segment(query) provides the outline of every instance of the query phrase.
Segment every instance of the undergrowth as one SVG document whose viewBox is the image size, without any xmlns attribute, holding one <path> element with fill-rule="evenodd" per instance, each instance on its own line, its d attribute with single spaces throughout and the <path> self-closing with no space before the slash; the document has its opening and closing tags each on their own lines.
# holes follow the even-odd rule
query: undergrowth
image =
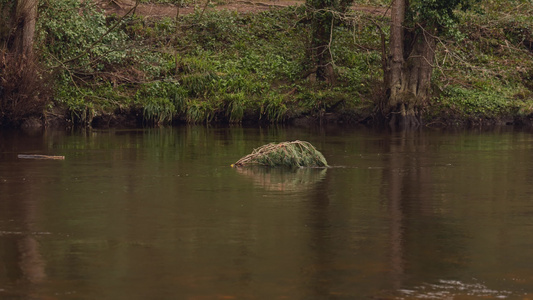
<svg viewBox="0 0 533 300">
<path fill-rule="evenodd" d="M 273 123 L 284 122 L 301 117 L 320 119 L 327 115 L 356 116 L 359 120 L 369 118 L 382 91 L 381 30 L 386 34 L 389 22 L 388 17 L 355 13 L 335 27 L 331 48 L 337 79 L 334 85 L 315 82 L 309 76 L 309 30 L 303 7 L 293 7 L 254 14 L 238 14 L 234 12 L 197 10 L 195 14 L 180 16 L 179 22 L 173 19 L 156 20 L 136 15 L 122 17 L 114 15 L 106 16 L 91 1 L 63 0 L 59 1 L 42 1 L 40 8 L 39 37 L 43 62 L 52 70 L 56 78 L 55 99 L 52 106 L 64 107 L 73 124 L 90 125 L 93 118 L 127 107 L 142 113 L 139 124 L 150 126 L 181 122 L 201 123 L 214 122 L 239 123 L 248 121 Z M 462 122 L 483 119 L 519 118 L 533 116 L 533 5 L 526 0 L 500 1 L 485 1 L 478 9 L 458 14 L 461 22 L 453 36 L 440 37 L 434 74 L 434 95 L 432 106 L 427 109 L 426 121 L 450 119 Z M 202 5 L 206 2 L 186 1 L 162 1 L 192 5 Z M 385 1 L 369 0 L 360 4 L 385 6 Z"/>
<path fill-rule="evenodd" d="M 435 82 L 439 83 L 435 90 L 440 91 L 435 99 L 435 106 L 431 114 L 437 114 L 439 110 L 443 110 L 449 114 L 451 119 L 462 121 L 483 123 L 483 119 L 501 121 L 533 117 L 533 92 L 530 75 L 533 68 L 533 50 L 531 46 L 533 41 L 533 6 L 529 1 L 516 0 L 514 1 L 488 1 L 476 11 L 460 14 L 460 36 L 453 39 L 441 40 L 437 60 L 439 67 L 435 71 Z"/>
</svg>

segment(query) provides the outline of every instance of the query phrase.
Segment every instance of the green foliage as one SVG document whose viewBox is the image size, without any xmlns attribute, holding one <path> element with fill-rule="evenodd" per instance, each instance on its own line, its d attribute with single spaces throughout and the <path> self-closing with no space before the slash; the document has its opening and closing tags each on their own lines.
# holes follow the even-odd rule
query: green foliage
<svg viewBox="0 0 533 300">
<path fill-rule="evenodd" d="M 71 86 L 62 86 L 58 91 L 56 97 L 56 103 L 60 103 L 67 107 L 69 119 L 73 124 L 89 125 L 95 115 L 95 108 L 93 103 L 87 101 L 87 98 L 91 96 L 92 91 L 83 91 Z"/>
<path fill-rule="evenodd" d="M 226 115 L 230 123 L 238 123 L 242 122 L 244 116 L 245 110 L 248 104 L 248 100 L 243 92 L 240 92 L 235 94 L 224 94 L 222 100 L 225 104 Z"/>
<path fill-rule="evenodd" d="M 174 104 L 170 99 L 166 98 L 156 97 L 158 98 L 146 98 L 142 101 L 143 111 L 143 116 L 145 123 L 158 125 L 161 124 L 171 123 L 172 119 L 176 112 L 176 108 Z"/>
<path fill-rule="evenodd" d="M 156 81 L 143 85 L 138 91 L 135 97 L 137 103 L 143 107 L 143 117 L 146 124 L 163 124 L 172 122 L 173 118 L 179 114 L 185 112 L 187 101 L 187 90 L 180 86 L 178 82 L 172 81 Z"/>
<path fill-rule="evenodd" d="M 223 48 L 227 45 L 230 44 L 235 37 L 239 38 L 245 35 L 244 27 L 238 23 L 241 21 L 236 13 L 226 12 L 207 12 L 200 17 L 201 12 L 197 10 L 196 14 L 190 16 L 186 19 L 192 19 L 190 22 L 194 23 L 194 27 L 190 28 L 195 31 L 194 38 L 194 42 L 206 50 L 213 50 Z"/>
<path fill-rule="evenodd" d="M 57 65 L 63 62 L 75 63 L 76 68 L 83 72 L 103 71 L 106 65 L 120 63 L 125 57 L 125 47 L 126 35 L 120 31 L 112 31 L 106 34 L 108 27 L 105 16 L 92 1 L 69 0 L 49 1 L 40 1 L 40 15 L 38 25 L 39 40 L 37 44 L 41 46 L 46 59 L 53 65 Z"/>
<path fill-rule="evenodd" d="M 302 111 L 314 114 L 319 116 L 325 113 L 334 111 L 339 112 L 349 103 L 355 104 L 360 101 L 355 97 L 348 97 L 346 94 L 344 89 L 333 89 L 329 90 L 306 90 L 299 94 L 295 101 L 302 110 Z"/>
<path fill-rule="evenodd" d="M 416 23 L 420 25 L 424 28 L 434 28 L 437 32 L 453 28 L 457 20 L 455 13 L 455 11 L 459 9 L 464 10 L 468 9 L 479 0 L 415 0 L 409 2 L 409 7 L 406 11 L 406 21 L 407 26 L 416 27 Z"/>
<path fill-rule="evenodd" d="M 68 120 L 75 125 L 90 125 L 94 118 L 100 115 L 113 113 L 117 109 L 123 108 L 130 104 L 131 100 L 129 96 L 122 94 L 123 88 L 118 88 L 107 84 L 103 84 L 99 86 L 91 87 L 80 87 L 73 85 L 66 84 L 56 85 L 55 101 L 52 106 L 59 106 L 66 109 L 68 116 Z"/>
<path fill-rule="evenodd" d="M 519 109 L 518 103 L 513 103 L 513 99 L 509 97 L 510 90 L 499 91 L 487 90 L 467 89 L 455 86 L 452 86 L 445 89 L 443 93 L 436 103 L 442 107 L 446 107 L 455 112 L 455 114 L 467 119 L 492 118 L 496 118 L 510 115 Z"/>
<path fill-rule="evenodd" d="M 272 78 L 276 75 L 269 74 L 268 71 L 262 70 L 257 74 L 249 70 L 245 69 L 239 61 L 233 62 L 228 61 L 232 58 L 224 59 L 224 64 L 215 60 L 217 56 L 213 56 L 210 60 L 195 56 L 183 58 L 182 63 L 183 74 L 181 77 L 181 83 L 189 92 L 189 96 L 193 98 L 205 98 L 226 93 L 235 93 L 244 92 L 250 95 L 258 94 L 268 88 L 268 84 L 264 81 L 267 78 Z M 260 80 L 256 79 L 260 76 Z"/>
<path fill-rule="evenodd" d="M 271 93 L 264 96 L 262 101 L 260 114 L 263 119 L 263 117 L 267 120 L 272 123 L 277 123 L 281 121 L 286 117 L 288 110 L 284 100 L 284 96 Z"/>
<path fill-rule="evenodd" d="M 218 75 L 211 73 L 204 73 L 206 74 L 199 73 L 183 76 L 181 81 L 183 85 L 187 90 L 190 97 L 197 98 L 199 97 L 206 98 L 213 95 L 213 92 L 218 81 Z"/>
<path fill-rule="evenodd" d="M 217 103 L 214 101 L 205 100 L 201 100 L 193 99 L 195 100 L 190 100 L 188 104 L 188 108 L 186 114 L 186 118 L 187 122 L 192 123 L 208 123 L 214 120 L 216 116 L 217 109 L 219 108 Z"/>
<path fill-rule="evenodd" d="M 241 69 L 247 72 L 257 74 L 261 74 L 261 80 L 272 80 L 277 78 L 282 79 L 295 80 L 302 71 L 302 65 L 297 61 L 292 60 L 286 55 L 275 53 L 267 53 L 265 54 L 253 52 L 248 52 L 240 60 Z"/>
<path fill-rule="evenodd" d="M 307 78 L 309 67 L 309 11 L 304 7 L 275 10 L 254 14 L 240 14 L 224 11 L 182 15 L 177 30 L 175 20 L 169 18 L 157 20 L 136 15 L 125 19 L 121 25 L 99 40 L 108 29 L 120 19 L 116 16 L 105 17 L 90 1 L 61 0 L 57 1 L 41 1 L 39 25 L 42 60 L 57 71 L 58 81 L 55 105 L 65 106 L 74 122 L 87 123 L 95 116 L 122 108 L 132 107 L 143 112 L 144 124 L 149 125 L 185 121 L 193 123 L 220 122 L 238 123 L 256 117 L 265 122 L 284 122 L 298 116 L 322 116 L 330 112 L 350 114 L 361 110 L 371 115 L 373 102 L 378 97 L 382 78 L 380 28 L 386 33 L 390 19 L 360 12 L 347 15 L 349 19 L 337 19 L 330 50 L 335 65 L 336 83 L 331 85 L 310 82 Z M 434 75 L 435 89 L 444 91 L 434 101 L 439 113 L 474 118 L 531 111 L 533 61 L 530 57 L 532 38 L 533 10 L 527 1 L 515 0 L 507 2 L 492 0 L 483 3 L 476 12 L 458 10 L 473 1 L 416 0 L 410 2 L 419 13 L 411 18 L 419 24 L 457 28 L 453 39 L 441 39 L 437 51 L 437 67 Z M 357 4 L 387 5 L 386 1 L 368 0 Z M 325 4 L 338 5 L 340 1 L 324 1 Z M 203 4 L 191 0 L 188 5 Z"/>
<path fill-rule="evenodd" d="M 186 74 L 203 73 L 216 73 L 216 63 L 213 62 L 212 57 L 210 60 L 208 56 L 213 56 L 213 54 L 208 52 L 205 53 L 202 52 L 190 55 L 183 56 L 180 61 L 182 72 Z"/>
<path fill-rule="evenodd" d="M 95 113 L 94 104 L 86 101 L 82 98 L 74 98 L 69 101 L 69 105 L 70 119 L 73 123 L 78 124 L 89 125 L 94 117 Z"/>
<path fill-rule="evenodd" d="M 519 1 L 487 1 L 475 11 L 462 12 L 457 14 L 458 20 L 458 30 L 464 33 L 464 38 L 460 41 L 451 39 L 442 41 L 437 53 L 437 62 L 440 67 L 434 74 L 434 81 L 445 87 L 430 109 L 430 118 L 439 115 L 458 120 L 480 120 L 508 118 L 529 114 L 531 110 L 531 89 L 528 71 L 533 69 L 533 62 L 528 45 L 530 38 L 528 29 L 533 25 L 531 14 L 533 6 L 522 3 L 522 9 L 516 10 Z"/>
<path fill-rule="evenodd" d="M 345 12 L 349 5 L 353 4 L 353 0 L 307 0 L 306 3 L 307 6 L 312 8 L 313 9 L 319 9 L 317 10 L 325 9 L 329 9 L 340 12 Z"/>
</svg>

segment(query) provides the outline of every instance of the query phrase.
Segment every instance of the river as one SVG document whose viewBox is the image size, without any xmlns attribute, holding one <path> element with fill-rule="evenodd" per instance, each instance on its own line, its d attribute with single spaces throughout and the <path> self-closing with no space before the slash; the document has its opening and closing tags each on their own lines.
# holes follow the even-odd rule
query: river
<svg viewBox="0 0 533 300">
<path fill-rule="evenodd" d="M 180 127 L 130 130 L 99 130 L 27 132 L 0 131 L 0 299 L 363 299 L 533 299 L 533 132 L 509 127 L 482 129 L 397 131 L 338 127 L 267 127 L 261 128 L 184 126 Z M 230 168 L 231 164 L 263 144 L 298 139 L 310 142 L 325 155 L 331 168 L 290 170 L 255 168 Z M 64 160 L 17 159 L 18 154 L 64 155 Z"/>
</svg>

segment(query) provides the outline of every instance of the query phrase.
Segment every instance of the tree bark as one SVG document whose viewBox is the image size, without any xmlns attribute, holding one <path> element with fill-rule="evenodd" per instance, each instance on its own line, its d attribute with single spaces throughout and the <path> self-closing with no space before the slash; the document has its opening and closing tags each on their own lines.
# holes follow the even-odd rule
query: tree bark
<svg viewBox="0 0 533 300">
<path fill-rule="evenodd" d="M 35 27 L 37 15 L 37 10 L 38 0 L 18 0 L 16 4 L 15 9 L 12 27 L 12 37 L 13 42 L 9 48 L 8 51 L 13 53 L 24 60 L 33 60 L 33 44 L 35 33 Z"/>
<path fill-rule="evenodd" d="M 333 19 L 333 13 L 327 10 L 332 10 L 333 8 L 328 6 L 326 1 L 318 1 L 309 1 L 309 5 L 313 11 L 311 12 L 313 16 L 311 22 L 311 52 L 312 60 L 314 65 L 313 69 L 318 81 L 324 81 L 328 83 L 334 83 L 335 78 L 332 59 L 330 50 L 331 30 Z"/>
<path fill-rule="evenodd" d="M 314 45 L 314 55 L 316 63 L 316 76 L 318 80 L 333 84 L 335 81 L 335 76 L 333 66 L 333 61 L 331 55 L 329 42 L 330 36 L 329 31 L 324 28 L 324 24 L 322 24 L 321 28 L 317 30 L 316 34 L 316 38 L 323 41 L 317 45 Z"/>
<path fill-rule="evenodd" d="M 381 113 L 384 119 L 391 125 L 399 125 L 404 127 L 420 126 L 422 109 L 429 104 L 432 69 L 435 53 L 435 39 L 431 30 L 422 26 L 415 28 L 408 28 L 404 26 L 406 10 L 410 8 L 407 0 L 394 0 L 391 9 L 392 13 L 391 18 L 390 53 L 384 80 L 386 91 L 381 108 Z"/>
<path fill-rule="evenodd" d="M 0 5 L 0 13 L 1 17 L 0 26 L 0 123 L 13 126 L 18 126 L 30 116 L 41 117 L 49 94 L 48 86 L 44 84 L 46 80 L 38 66 L 37 60 L 34 56 L 34 42 L 38 0 L 18 0 L 14 1 L 7 1 Z"/>
<path fill-rule="evenodd" d="M 391 11 L 390 48 L 389 67 L 386 74 L 385 73 L 387 87 L 389 91 L 389 106 L 394 106 L 400 92 L 402 83 L 402 68 L 404 64 L 404 33 L 403 24 L 405 17 L 405 0 L 394 0 L 392 4 Z"/>
<path fill-rule="evenodd" d="M 348 8 L 354 0 L 307 0 L 306 4 L 311 15 L 311 30 L 310 55 L 313 66 L 311 67 L 312 71 L 308 73 L 315 77 L 317 80 L 333 84 L 335 83 L 334 63 L 331 51 L 331 45 L 333 37 L 333 29 L 337 21 L 335 15 L 345 13 Z"/>
</svg>

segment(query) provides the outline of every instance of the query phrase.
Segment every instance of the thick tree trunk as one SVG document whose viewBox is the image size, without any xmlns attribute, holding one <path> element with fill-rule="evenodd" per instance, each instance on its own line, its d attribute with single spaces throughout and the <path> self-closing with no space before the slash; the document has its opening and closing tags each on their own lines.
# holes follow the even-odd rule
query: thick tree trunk
<svg viewBox="0 0 533 300">
<path fill-rule="evenodd" d="M 43 74 L 39 69 L 34 56 L 34 42 L 38 0 L 19 0 L 10 1 L 0 4 L 0 14 L 2 19 L 0 23 L 0 123 L 18 126 L 30 117 L 41 117 L 44 106 L 47 100 L 48 87 L 44 84 L 45 80 Z"/>
<path fill-rule="evenodd" d="M 392 7 L 390 47 L 390 54 L 385 77 L 385 87 L 387 91 L 381 107 L 383 117 L 391 125 L 398 125 L 406 127 L 420 125 L 421 110 L 428 104 L 430 94 L 432 66 L 435 55 L 435 37 L 425 28 L 408 28 L 404 27 L 405 13 L 409 3 L 405 0 L 394 0 Z"/>
<path fill-rule="evenodd" d="M 22 60 L 29 60 L 33 59 L 33 44 L 35 33 L 35 29 L 37 14 L 37 10 L 38 0 L 18 0 L 14 5 L 11 12 L 9 26 L 8 36 L 1 38 L 6 40 L 7 51 L 14 54 Z"/>
<path fill-rule="evenodd" d="M 19 45 L 17 45 L 17 53 L 22 56 L 29 60 L 33 60 L 33 48 L 35 32 L 35 28 L 37 15 L 37 10 L 38 0 L 19 0 L 17 8 L 18 19 L 22 21 L 22 31 L 20 34 L 20 38 Z"/>
<path fill-rule="evenodd" d="M 385 83 L 389 92 L 388 95 L 389 106 L 394 106 L 397 99 L 397 95 L 401 92 L 402 78 L 402 70 L 404 63 L 404 33 L 403 24 L 405 17 L 405 0 L 394 0 L 392 4 L 390 37 L 390 41 L 389 45 L 390 49 L 390 53 L 387 71 L 385 75 L 386 76 Z"/>
</svg>

